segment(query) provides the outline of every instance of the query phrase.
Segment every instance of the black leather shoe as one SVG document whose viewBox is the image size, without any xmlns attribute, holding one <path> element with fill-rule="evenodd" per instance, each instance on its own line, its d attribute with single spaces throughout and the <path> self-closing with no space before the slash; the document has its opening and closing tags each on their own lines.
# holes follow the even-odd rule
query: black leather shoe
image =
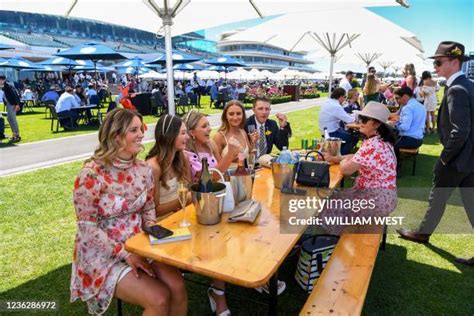
<svg viewBox="0 0 474 316">
<path fill-rule="evenodd" d="M 411 241 L 422 243 L 429 243 L 429 239 L 430 235 L 428 234 L 421 234 L 414 230 L 405 229 L 401 228 L 403 229 L 398 229 L 396 230 L 399 234 L 401 238 Z"/>
<path fill-rule="evenodd" d="M 456 262 L 464 264 L 470 266 L 474 266 L 474 256 L 470 258 L 466 258 L 456 257 L 455 260 Z"/>
</svg>

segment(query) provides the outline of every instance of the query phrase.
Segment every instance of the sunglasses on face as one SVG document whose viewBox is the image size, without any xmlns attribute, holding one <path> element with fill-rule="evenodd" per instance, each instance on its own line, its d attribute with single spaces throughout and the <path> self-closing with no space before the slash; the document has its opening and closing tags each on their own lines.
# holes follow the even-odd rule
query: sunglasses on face
<svg viewBox="0 0 474 316">
<path fill-rule="evenodd" d="M 361 115 L 358 116 L 358 121 L 363 124 L 366 124 L 371 118 Z"/>
<path fill-rule="evenodd" d="M 442 64 L 446 61 L 448 61 L 452 59 L 447 59 L 441 60 L 443 59 L 438 59 L 433 61 L 433 65 L 436 67 L 438 67 L 442 66 Z"/>
</svg>

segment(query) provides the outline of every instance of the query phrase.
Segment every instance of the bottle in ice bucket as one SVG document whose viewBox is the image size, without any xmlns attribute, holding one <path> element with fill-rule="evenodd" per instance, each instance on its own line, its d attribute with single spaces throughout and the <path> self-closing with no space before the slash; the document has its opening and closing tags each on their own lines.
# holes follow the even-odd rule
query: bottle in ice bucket
<svg viewBox="0 0 474 316">
<path fill-rule="evenodd" d="M 284 146 L 282 151 L 277 159 L 277 163 L 284 164 L 288 164 L 290 163 L 292 159 L 290 151 L 288 150 L 286 146 Z"/>
<path fill-rule="evenodd" d="M 238 166 L 234 174 L 234 176 L 244 176 L 249 175 L 249 173 L 245 167 L 244 156 L 242 152 L 241 151 L 238 155 Z"/>
<path fill-rule="evenodd" d="M 311 148 L 311 149 L 316 150 L 317 150 L 317 143 L 318 143 L 317 139 L 312 139 Z"/>
<path fill-rule="evenodd" d="M 202 161 L 202 170 L 200 178 L 198 182 L 199 192 L 206 193 L 212 192 L 212 180 L 211 176 L 209 172 L 207 158 L 203 156 Z"/>
</svg>

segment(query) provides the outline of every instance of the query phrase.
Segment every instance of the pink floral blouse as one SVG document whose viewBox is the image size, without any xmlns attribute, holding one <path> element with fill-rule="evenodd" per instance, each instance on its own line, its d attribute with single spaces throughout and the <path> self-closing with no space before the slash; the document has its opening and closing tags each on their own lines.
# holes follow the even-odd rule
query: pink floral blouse
<svg viewBox="0 0 474 316">
<path fill-rule="evenodd" d="M 154 183 L 151 169 L 145 162 L 137 160 L 125 161 L 116 159 L 111 166 L 105 166 L 99 162 L 92 161 L 85 164 L 75 182 L 73 195 L 78 227 L 75 242 L 72 267 L 71 288 L 71 302 L 80 299 L 87 302 L 89 313 L 100 315 L 106 311 L 112 299 L 118 279 L 122 271 L 128 266 L 125 259 L 129 253 L 124 249 L 125 241 L 141 231 L 141 225 L 154 223 L 156 219 L 154 199 Z"/>
</svg>

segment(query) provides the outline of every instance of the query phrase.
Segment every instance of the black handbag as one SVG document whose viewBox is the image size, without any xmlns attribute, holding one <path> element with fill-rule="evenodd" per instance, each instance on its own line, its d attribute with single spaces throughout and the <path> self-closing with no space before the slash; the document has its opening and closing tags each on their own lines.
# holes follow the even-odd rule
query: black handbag
<svg viewBox="0 0 474 316">
<path fill-rule="evenodd" d="M 313 187 L 324 188 L 328 188 L 330 183 L 330 174 L 329 170 L 330 164 L 324 160 L 324 156 L 318 151 L 311 151 L 306 154 L 305 160 L 301 160 L 298 165 L 296 181 L 300 185 Z M 322 157 L 323 161 L 312 161 L 308 160 L 308 154 L 315 152 Z"/>
</svg>

